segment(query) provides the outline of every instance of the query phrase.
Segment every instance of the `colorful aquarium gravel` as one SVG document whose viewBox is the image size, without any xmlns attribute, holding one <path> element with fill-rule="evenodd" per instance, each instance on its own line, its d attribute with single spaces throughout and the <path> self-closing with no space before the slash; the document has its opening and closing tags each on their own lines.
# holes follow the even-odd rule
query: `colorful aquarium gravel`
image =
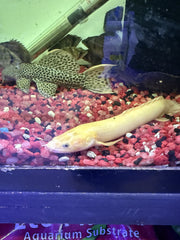
<svg viewBox="0 0 180 240">
<path fill-rule="evenodd" d="M 0 85 L 0 165 L 35 166 L 53 166 L 57 165 L 64 166 L 89 166 L 112 167 L 126 166 L 130 167 L 141 166 L 157 166 L 155 165 L 175 166 L 179 165 L 180 155 L 180 114 L 177 114 L 173 117 L 169 117 L 169 121 L 161 122 L 155 120 L 138 128 L 132 132 L 125 135 L 122 140 L 110 147 L 101 146 L 97 147 L 93 147 L 87 150 L 70 154 L 52 153 L 44 146 L 54 137 L 80 124 L 105 119 L 120 114 L 125 110 L 143 103 L 157 96 L 156 94 L 151 94 L 147 91 L 139 91 L 135 88 L 129 89 L 121 83 L 114 84 L 114 93 L 101 95 L 93 93 L 87 90 L 75 89 L 70 90 L 59 88 L 56 96 L 51 98 L 43 98 L 37 91 L 35 86 L 31 86 L 29 94 L 25 94 L 14 86 L 4 86 Z M 167 100 L 175 98 L 176 102 L 180 102 L 180 97 L 172 94 L 166 96 Z"/>
</svg>

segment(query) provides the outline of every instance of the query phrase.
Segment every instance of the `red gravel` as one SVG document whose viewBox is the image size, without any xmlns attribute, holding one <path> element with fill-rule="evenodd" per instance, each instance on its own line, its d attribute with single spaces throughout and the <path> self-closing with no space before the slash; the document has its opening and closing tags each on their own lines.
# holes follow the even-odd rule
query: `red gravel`
<svg viewBox="0 0 180 240">
<path fill-rule="evenodd" d="M 114 88 L 115 94 L 110 94 L 102 95 L 79 89 L 75 90 L 60 89 L 56 96 L 52 98 L 46 99 L 39 94 L 34 86 L 30 87 L 30 94 L 25 94 L 14 86 L 0 86 L 0 160 L 0 165 L 29 165 L 33 166 L 52 165 L 98 166 L 110 167 L 129 166 L 127 167 L 163 165 L 176 166 L 177 161 L 180 160 L 180 117 L 177 115 L 168 122 L 163 122 L 153 121 L 140 127 L 128 135 L 124 136 L 123 140 L 110 147 L 94 147 L 88 150 L 72 154 L 59 154 L 51 153 L 43 146 L 54 137 L 80 124 L 108 118 L 121 113 L 127 109 L 140 104 L 154 97 L 147 91 L 138 92 L 136 88 L 132 90 L 121 84 L 115 84 Z M 180 102 L 180 98 L 176 97 L 176 101 Z M 90 151 L 94 152 L 94 156 L 91 155 Z M 1 128 L 6 128 L 7 132 L 3 130 Z M 168 99 L 173 96 L 167 96 Z"/>
</svg>

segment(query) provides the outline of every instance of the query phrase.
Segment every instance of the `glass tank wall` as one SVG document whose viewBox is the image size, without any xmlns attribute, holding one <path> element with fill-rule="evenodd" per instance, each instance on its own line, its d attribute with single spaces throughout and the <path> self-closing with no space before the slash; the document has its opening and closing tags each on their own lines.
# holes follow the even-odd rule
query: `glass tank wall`
<svg viewBox="0 0 180 240">
<path fill-rule="evenodd" d="M 6 9 L 10 9 L 15 19 L 12 24 L 7 15 L 3 15 L 1 10 L 0 62 L 1 71 L 0 78 L 0 164 L 14 166 L 88 166 L 109 167 L 168 166 L 178 166 L 180 162 L 180 94 L 179 49 L 179 25 L 176 10 L 173 3 L 167 2 L 162 5 L 160 1 L 106 1 L 76 1 L 73 6 L 63 3 L 64 9 L 58 5 L 56 0 L 51 2 L 43 13 L 41 6 L 32 5 L 30 11 L 32 15 L 24 20 L 23 7 L 27 7 L 24 1 L 6 1 L 0 0 Z M 18 14 L 22 28 L 15 28 L 13 35 L 9 34 L 11 27 L 18 24 Z M 43 18 L 47 13 L 47 18 Z"/>
</svg>

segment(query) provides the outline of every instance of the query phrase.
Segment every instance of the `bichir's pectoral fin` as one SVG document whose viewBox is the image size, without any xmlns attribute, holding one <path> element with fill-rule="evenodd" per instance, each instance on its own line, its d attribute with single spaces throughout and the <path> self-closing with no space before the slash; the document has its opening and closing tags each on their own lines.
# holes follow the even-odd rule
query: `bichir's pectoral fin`
<svg viewBox="0 0 180 240">
<path fill-rule="evenodd" d="M 111 146 L 115 144 L 123 139 L 123 137 L 121 137 L 121 138 L 114 141 L 106 142 L 96 141 L 97 145 Z"/>
<path fill-rule="evenodd" d="M 169 119 L 165 117 L 160 117 L 162 118 L 157 118 L 156 121 L 164 122 L 169 121 Z"/>
<path fill-rule="evenodd" d="M 30 84 L 30 80 L 25 78 L 20 78 L 16 80 L 16 84 L 19 89 L 26 93 L 29 93 Z"/>
<path fill-rule="evenodd" d="M 50 97 L 55 96 L 58 85 L 53 83 L 47 82 L 42 82 L 41 80 L 37 79 L 33 79 L 33 80 L 36 84 L 38 91 L 41 95 L 47 98 Z"/>
</svg>

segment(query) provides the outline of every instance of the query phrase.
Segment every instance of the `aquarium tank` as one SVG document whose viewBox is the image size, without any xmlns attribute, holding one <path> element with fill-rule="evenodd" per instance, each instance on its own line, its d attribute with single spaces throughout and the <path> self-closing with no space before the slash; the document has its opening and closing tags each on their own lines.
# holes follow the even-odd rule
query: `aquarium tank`
<svg viewBox="0 0 180 240">
<path fill-rule="evenodd" d="M 65 1 L 51 0 L 38 2 L 22 0 L 7 1 L 0 0 L 0 99 L 0 166 L 18 166 L 39 167 L 43 166 L 82 167 L 111 167 L 115 168 L 128 167 L 146 167 L 163 166 L 178 167 L 180 163 L 180 79 L 179 58 L 180 26 L 178 16 L 178 9 L 172 1 L 163 2 L 159 0 L 142 0 L 138 1 L 120 0 Z"/>
</svg>

